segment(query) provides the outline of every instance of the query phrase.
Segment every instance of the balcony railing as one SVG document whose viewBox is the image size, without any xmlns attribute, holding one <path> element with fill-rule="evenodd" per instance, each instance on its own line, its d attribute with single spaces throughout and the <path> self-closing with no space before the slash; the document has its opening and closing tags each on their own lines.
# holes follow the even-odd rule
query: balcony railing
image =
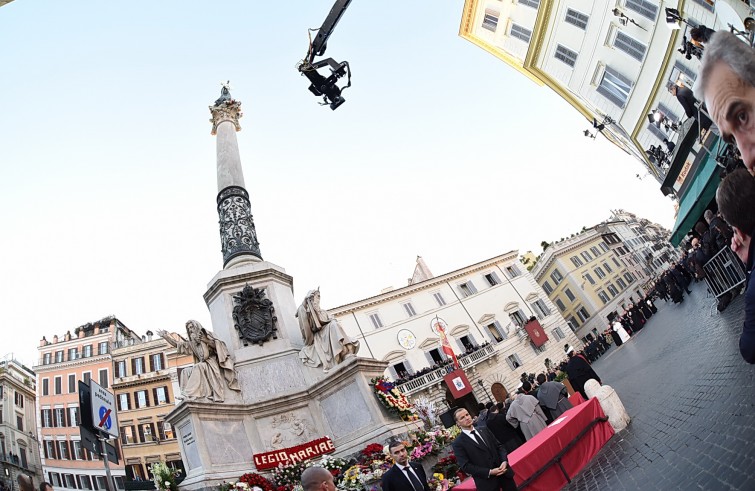
<svg viewBox="0 0 755 491">
<path fill-rule="evenodd" d="M 409 395 L 441 382 L 443 378 L 452 368 L 451 363 L 415 378 L 397 385 L 398 390 L 405 395 Z M 462 369 L 465 369 L 478 364 L 486 360 L 494 355 L 495 351 L 493 345 L 487 345 L 479 349 L 470 353 L 462 355 L 458 357 L 459 363 Z"/>
</svg>

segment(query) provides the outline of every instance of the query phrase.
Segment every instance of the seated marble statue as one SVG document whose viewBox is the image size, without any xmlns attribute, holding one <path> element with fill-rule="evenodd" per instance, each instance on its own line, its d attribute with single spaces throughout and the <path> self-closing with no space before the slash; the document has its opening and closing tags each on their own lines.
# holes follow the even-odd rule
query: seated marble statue
<svg viewBox="0 0 755 491">
<path fill-rule="evenodd" d="M 179 354 L 192 354 L 196 363 L 190 368 L 182 371 L 180 385 L 182 396 L 188 400 L 206 400 L 214 402 L 224 402 L 226 388 L 235 391 L 240 390 L 234 365 L 234 361 L 224 342 L 214 337 L 212 333 L 204 329 L 199 322 L 190 319 L 186 325 L 189 340 L 177 340 L 164 330 L 157 331 L 159 335 L 176 348 Z"/>
<path fill-rule="evenodd" d="M 328 313 L 320 307 L 320 293 L 318 289 L 309 291 L 296 314 L 305 344 L 304 348 L 300 351 L 299 356 L 304 364 L 315 368 L 321 366 L 326 372 L 343 361 L 346 357 L 355 355 L 359 348 L 359 341 L 351 339 L 345 332 L 339 322 Z"/>
</svg>

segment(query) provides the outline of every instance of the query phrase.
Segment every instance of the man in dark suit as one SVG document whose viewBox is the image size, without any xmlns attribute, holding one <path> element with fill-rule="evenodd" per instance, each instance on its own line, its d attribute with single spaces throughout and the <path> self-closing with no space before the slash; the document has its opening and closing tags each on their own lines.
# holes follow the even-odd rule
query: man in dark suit
<svg viewBox="0 0 755 491">
<path fill-rule="evenodd" d="M 389 452 L 395 463 L 383 476 L 381 480 L 382 491 L 430 491 L 427 481 L 426 474 L 421 464 L 410 462 L 408 453 L 402 442 L 398 441 L 391 441 L 389 444 Z"/>
<path fill-rule="evenodd" d="M 482 428 L 477 430 L 473 427 L 472 418 L 466 409 L 460 408 L 454 412 L 455 421 L 463 432 L 451 443 L 459 466 L 465 473 L 472 476 L 478 491 L 497 491 L 501 489 L 505 491 L 516 491 L 517 487 L 514 480 L 514 471 L 508 466 L 506 450 L 487 428 Z"/>
</svg>

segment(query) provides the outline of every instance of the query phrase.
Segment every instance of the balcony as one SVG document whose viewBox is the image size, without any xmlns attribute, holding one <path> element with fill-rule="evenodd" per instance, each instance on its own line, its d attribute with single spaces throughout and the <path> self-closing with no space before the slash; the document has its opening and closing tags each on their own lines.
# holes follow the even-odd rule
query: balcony
<svg viewBox="0 0 755 491">
<path fill-rule="evenodd" d="M 410 395 L 440 383 L 448 372 L 453 366 L 449 363 L 444 366 L 402 383 L 398 384 L 396 387 L 403 395 Z M 494 356 L 495 350 L 492 345 L 486 345 L 475 351 L 458 357 L 459 363 L 463 370 L 476 365 Z"/>
</svg>

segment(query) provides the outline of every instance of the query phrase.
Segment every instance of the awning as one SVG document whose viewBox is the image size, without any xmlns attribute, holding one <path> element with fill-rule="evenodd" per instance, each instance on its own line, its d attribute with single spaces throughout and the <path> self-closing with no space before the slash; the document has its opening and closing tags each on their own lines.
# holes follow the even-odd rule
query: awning
<svg viewBox="0 0 755 491">
<path fill-rule="evenodd" d="M 701 164 L 698 173 L 692 178 L 694 179 L 686 190 L 684 196 L 680 199 L 679 210 L 670 240 L 672 245 L 678 246 L 687 234 L 701 218 L 706 208 L 714 198 L 720 180 L 719 175 L 720 167 L 716 164 L 715 155 L 706 154 L 705 161 Z"/>
</svg>

